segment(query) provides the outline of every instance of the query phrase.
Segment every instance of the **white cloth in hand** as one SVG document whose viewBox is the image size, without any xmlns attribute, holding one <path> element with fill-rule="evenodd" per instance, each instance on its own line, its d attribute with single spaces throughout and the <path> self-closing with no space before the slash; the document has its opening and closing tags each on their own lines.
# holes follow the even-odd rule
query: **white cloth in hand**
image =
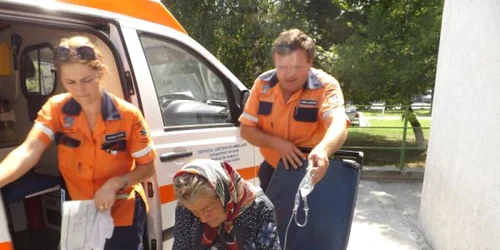
<svg viewBox="0 0 500 250">
<path fill-rule="evenodd" d="M 98 210 L 97 215 L 93 224 L 92 229 L 88 243 L 89 248 L 95 250 L 103 250 L 106 240 L 107 239 L 111 238 L 114 228 L 114 224 L 113 219 L 111 216 L 111 209 L 107 209 L 107 210 L 103 212 L 99 211 Z"/>
</svg>

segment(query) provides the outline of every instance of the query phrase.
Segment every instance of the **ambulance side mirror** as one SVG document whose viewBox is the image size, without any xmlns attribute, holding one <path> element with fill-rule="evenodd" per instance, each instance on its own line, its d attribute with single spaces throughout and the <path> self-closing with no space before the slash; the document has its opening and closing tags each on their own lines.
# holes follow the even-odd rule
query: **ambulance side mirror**
<svg viewBox="0 0 500 250">
<path fill-rule="evenodd" d="M 243 90 L 241 93 L 240 102 L 241 102 L 239 106 L 240 106 L 241 112 L 242 113 L 243 113 L 246 103 L 248 100 L 250 96 L 250 91 L 248 90 Z"/>
</svg>

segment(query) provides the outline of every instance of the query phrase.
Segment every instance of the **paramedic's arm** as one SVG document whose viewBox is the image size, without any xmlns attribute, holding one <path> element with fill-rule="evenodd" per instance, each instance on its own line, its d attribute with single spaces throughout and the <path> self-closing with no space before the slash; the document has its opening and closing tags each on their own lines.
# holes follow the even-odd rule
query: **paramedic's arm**
<svg viewBox="0 0 500 250">
<path fill-rule="evenodd" d="M 54 139 L 54 131 L 58 131 L 58 118 L 56 112 L 52 112 L 56 109 L 56 104 L 54 104 L 51 97 L 42 107 L 38 113 L 33 127 L 30 131 L 27 137 L 23 143 L 9 154 L 0 164 L 0 187 L 2 187 L 9 183 L 14 181 L 19 178 L 36 165 L 42 154 L 48 146 Z"/>
<path fill-rule="evenodd" d="M 280 137 L 269 134 L 263 131 L 258 126 L 258 111 L 259 101 L 258 94 L 262 88 L 262 83 L 257 79 L 252 88 L 250 96 L 245 106 L 245 110 L 239 119 L 240 123 L 240 136 L 253 145 L 258 147 L 271 148 L 277 150 L 283 160 L 285 168 L 288 169 L 289 162 L 295 169 L 302 165 L 302 161 L 306 159 L 304 154 L 292 143 Z"/>
<path fill-rule="evenodd" d="M 288 169 L 289 167 L 289 163 L 296 169 L 302 165 L 302 161 L 306 159 L 305 155 L 292 143 L 287 140 L 280 137 L 269 134 L 261 130 L 260 128 L 246 125 L 242 123 L 240 129 L 241 138 L 242 137 L 253 145 L 259 147 L 271 148 L 277 150 L 283 160 L 285 168 Z"/>
<path fill-rule="evenodd" d="M 345 114 L 341 114 L 345 111 L 339 109 L 337 114 L 329 117 L 325 120 L 325 124 L 328 128 L 324 138 L 321 141 L 312 151 L 308 157 L 309 161 L 309 166 L 315 166 L 318 168 L 313 168 L 312 173 L 314 174 L 313 179 L 313 183 L 315 184 L 321 180 L 324 176 L 329 165 L 328 157 L 332 155 L 341 148 L 347 138 L 347 132 L 346 119 L 344 118 Z"/>
<path fill-rule="evenodd" d="M 325 126 L 328 128 L 325 136 L 317 146 L 318 148 L 322 148 L 326 153 L 329 156 L 333 155 L 337 151 L 341 148 L 347 138 L 347 127 L 346 123 L 347 123 L 344 111 L 339 109 L 337 114 L 328 117 L 325 121 Z"/>
<path fill-rule="evenodd" d="M 135 160 L 136 166 L 134 170 L 122 176 L 122 189 L 126 185 L 130 186 L 138 183 L 142 183 L 156 173 L 155 158 L 156 160 L 156 153 L 153 142 L 150 136 L 148 126 L 139 110 L 135 110 L 134 125 L 132 130 L 132 134 L 130 138 L 130 151 Z M 127 183 L 123 183 L 125 179 Z"/>
<path fill-rule="evenodd" d="M 137 164 L 135 169 L 132 171 L 122 176 L 122 187 L 124 186 L 123 179 L 127 179 L 127 185 L 131 186 L 145 181 L 156 173 L 156 168 L 154 159 L 149 162 L 144 164 Z"/>
<path fill-rule="evenodd" d="M 107 181 L 105 185 L 109 185 L 111 189 L 117 192 L 120 190 L 136 184 L 141 183 L 145 181 L 156 173 L 155 161 L 151 159 L 151 161 L 144 164 L 136 164 L 135 169 L 121 176 L 114 177 Z M 97 193 L 95 199 L 99 199 Z M 101 205 L 99 202 L 98 207 Z"/>
<path fill-rule="evenodd" d="M 134 170 L 125 174 L 121 176 L 117 176 L 110 179 L 95 193 L 94 198 L 94 202 L 97 209 L 105 210 L 112 207 L 116 200 L 117 192 L 128 187 L 144 181 L 155 174 L 156 170 L 155 168 L 154 159 L 149 162 L 144 164 L 137 164 Z"/>
<path fill-rule="evenodd" d="M 339 83 L 335 81 L 331 84 L 327 85 L 327 89 L 323 100 L 320 114 L 324 125 L 327 129 L 326 133 L 324 137 L 308 156 L 308 166 L 313 167 L 312 172 L 314 175 L 312 180 L 314 184 L 318 183 L 325 175 L 329 164 L 329 156 L 333 155 L 338 150 L 339 150 L 344 143 L 347 137 L 347 128 L 350 123 L 349 119 L 345 113 L 343 96 Z"/>
<path fill-rule="evenodd" d="M 22 144 L 11 152 L 0 164 L 0 188 L 14 181 L 22 176 L 32 168 L 39 160 L 42 154 L 47 147 L 42 141 L 37 138 L 33 137 L 28 137 Z"/>
<path fill-rule="evenodd" d="M 143 182 L 156 173 L 155 161 L 156 155 L 153 144 L 147 129 L 147 125 L 139 111 L 137 109 L 134 114 L 134 118 L 132 132 L 130 136 L 130 147 L 128 149 L 135 161 L 136 166 L 133 170 L 120 176 L 116 176 L 108 180 L 96 193 L 94 197 L 94 202 L 97 208 L 101 209 L 102 206 L 105 209 L 110 208 L 115 202 L 117 192 L 133 185 Z"/>
</svg>

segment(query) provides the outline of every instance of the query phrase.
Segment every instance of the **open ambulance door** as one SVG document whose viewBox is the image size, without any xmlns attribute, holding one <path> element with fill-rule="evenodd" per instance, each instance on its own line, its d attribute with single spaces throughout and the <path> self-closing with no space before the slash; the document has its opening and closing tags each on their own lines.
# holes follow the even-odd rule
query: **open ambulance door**
<svg viewBox="0 0 500 250">
<path fill-rule="evenodd" d="M 255 158 L 255 148 L 241 138 L 237 119 L 241 113 L 241 97 L 244 86 L 219 62 L 195 41 L 181 33 L 157 26 L 149 26 L 128 22 L 120 22 L 126 46 L 134 49 L 129 51 L 132 64 L 137 78 L 139 94 L 143 108 L 158 155 L 158 163 L 157 168 L 161 207 L 162 230 L 170 229 L 174 224 L 176 202 L 172 184 L 172 177 L 184 164 L 194 159 L 205 158 L 227 161 L 246 179 L 252 179 L 256 177 Z"/>
</svg>

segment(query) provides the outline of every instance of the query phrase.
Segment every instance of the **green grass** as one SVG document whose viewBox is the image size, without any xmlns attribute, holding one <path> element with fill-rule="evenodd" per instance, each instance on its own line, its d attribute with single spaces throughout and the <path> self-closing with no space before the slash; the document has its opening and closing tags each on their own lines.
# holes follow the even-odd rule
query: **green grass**
<svg viewBox="0 0 500 250">
<path fill-rule="evenodd" d="M 403 139 L 403 123 L 401 120 L 377 119 L 369 119 L 371 127 L 349 127 L 349 135 L 344 147 L 353 146 L 372 147 L 401 147 Z M 400 157 L 401 151 L 398 149 L 356 149 L 364 152 L 366 166 L 399 166 L 400 162 Z M 409 167 L 425 167 L 425 150 L 407 150 L 405 153 L 405 165 Z M 417 147 L 413 130 L 408 122 L 408 126 L 406 142 L 406 147 Z M 421 126 L 423 127 L 424 137 L 427 143 L 429 136 L 429 129 L 424 129 L 430 126 L 430 119 L 420 119 Z M 394 127 L 392 128 L 373 128 L 373 126 Z"/>
<path fill-rule="evenodd" d="M 382 114 L 382 110 L 363 110 L 360 112 L 362 112 L 364 116 L 373 117 L 400 117 L 404 114 L 405 110 L 387 110 L 383 113 Z M 414 112 L 420 117 L 430 117 L 431 115 L 430 111 L 428 110 L 415 110 Z"/>
<path fill-rule="evenodd" d="M 377 135 L 386 137 L 389 139 L 402 141 L 404 131 L 403 130 L 403 122 L 400 120 L 390 120 L 373 119 L 369 120 L 371 127 L 351 127 L 350 130 L 351 131 L 357 130 L 371 135 Z M 426 120 L 420 119 L 419 121 L 422 127 L 423 127 L 424 137 L 428 139 L 429 133 L 429 129 L 424 129 L 430 127 L 430 120 Z M 415 137 L 411 126 L 408 122 L 407 135 L 407 142 L 414 140 Z M 375 128 L 377 127 L 394 127 L 392 128 Z"/>
</svg>

